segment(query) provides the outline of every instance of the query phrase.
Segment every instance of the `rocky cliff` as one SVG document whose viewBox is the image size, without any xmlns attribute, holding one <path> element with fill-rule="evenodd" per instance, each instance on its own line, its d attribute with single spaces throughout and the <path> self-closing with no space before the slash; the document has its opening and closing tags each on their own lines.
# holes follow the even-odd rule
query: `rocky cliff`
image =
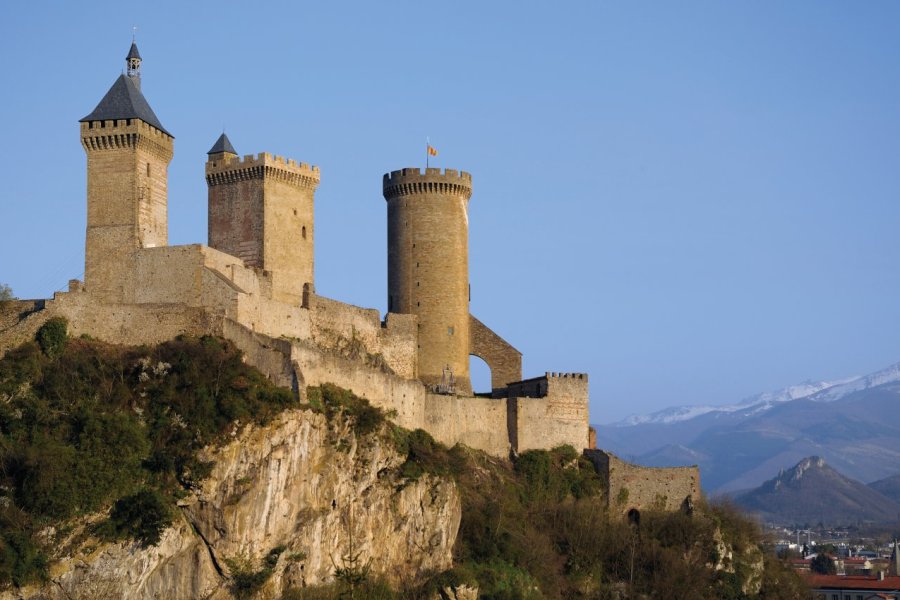
<svg viewBox="0 0 900 600">
<path fill-rule="evenodd" d="M 459 494 L 453 482 L 425 474 L 414 480 L 402 478 L 399 468 L 407 458 L 398 453 L 383 430 L 358 437 L 345 419 L 331 419 L 311 411 L 289 409 L 266 426 L 236 427 L 228 443 L 203 451 L 202 459 L 215 462 L 210 475 L 179 503 L 179 514 L 156 546 L 142 547 L 138 542 L 104 543 L 89 535 L 91 519 L 80 522 L 57 548 L 48 583 L 3 593 L 0 597 L 61 600 L 117 598 L 154 599 L 206 599 L 231 598 L 235 588 L 252 583 L 261 589 L 259 597 L 278 597 L 284 589 L 331 580 L 338 569 L 367 569 L 393 582 L 411 582 L 419 575 L 449 569 L 461 514 Z"/>
</svg>

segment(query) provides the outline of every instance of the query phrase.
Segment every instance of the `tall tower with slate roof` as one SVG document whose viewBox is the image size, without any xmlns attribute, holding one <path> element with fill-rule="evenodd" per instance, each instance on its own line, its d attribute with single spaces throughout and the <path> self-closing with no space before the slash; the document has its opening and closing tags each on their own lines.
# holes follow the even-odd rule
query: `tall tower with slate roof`
<svg viewBox="0 0 900 600">
<path fill-rule="evenodd" d="M 173 137 L 162 125 L 142 94 L 140 86 L 141 56 L 133 42 L 126 58 L 127 73 L 119 76 L 93 111 L 80 120 L 81 141 L 87 156 L 87 222 L 84 288 L 99 300 L 105 302 L 122 302 L 128 298 L 131 276 L 134 271 L 134 253 L 137 249 L 167 245 L 167 169 L 173 155 Z"/>
</svg>

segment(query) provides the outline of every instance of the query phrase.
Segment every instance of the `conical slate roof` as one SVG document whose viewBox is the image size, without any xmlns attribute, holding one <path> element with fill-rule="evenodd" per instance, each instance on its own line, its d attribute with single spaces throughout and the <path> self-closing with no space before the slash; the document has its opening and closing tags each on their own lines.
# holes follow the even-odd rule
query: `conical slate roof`
<svg viewBox="0 0 900 600">
<path fill-rule="evenodd" d="M 224 132 L 223 132 L 212 147 L 207 154 L 209 155 L 226 152 L 237 155 L 237 153 L 230 141 Z"/>
<path fill-rule="evenodd" d="M 125 60 L 134 58 L 141 59 L 138 49 L 134 41 L 131 45 L 129 52 Z"/>
<path fill-rule="evenodd" d="M 119 76 L 104 97 L 90 114 L 79 120 L 83 122 L 137 118 L 171 136 L 169 132 L 164 128 L 140 91 L 131 79 L 124 74 Z M 136 46 L 132 48 L 136 53 Z"/>
</svg>

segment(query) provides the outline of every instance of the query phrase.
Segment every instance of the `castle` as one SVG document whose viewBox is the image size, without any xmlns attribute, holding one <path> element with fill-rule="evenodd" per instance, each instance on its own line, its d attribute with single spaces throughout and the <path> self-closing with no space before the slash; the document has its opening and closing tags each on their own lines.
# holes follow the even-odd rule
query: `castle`
<svg viewBox="0 0 900 600">
<path fill-rule="evenodd" d="M 168 246 L 167 170 L 174 153 L 174 139 L 157 118 L 141 91 L 141 57 L 134 42 L 126 58 L 126 68 L 92 112 L 80 120 L 80 138 L 87 157 L 87 220 L 84 281 L 71 280 L 68 291 L 46 300 L 12 302 L 0 308 L 0 353 L 30 338 L 52 316 L 66 317 L 72 335 L 86 334 L 114 344 L 153 344 L 184 334 L 223 336 L 239 346 L 248 361 L 281 385 L 291 386 L 301 397 L 309 386 L 332 383 L 351 390 L 390 412 L 401 427 L 424 429 L 446 445 L 461 443 L 500 457 L 532 449 L 547 449 L 566 444 L 578 449 L 594 448 L 588 420 L 588 375 L 581 373 L 549 373 L 523 380 L 521 353 L 469 313 L 468 238 L 467 204 L 473 192 L 472 175 L 463 171 L 407 168 L 384 174 L 382 186 L 387 206 L 388 238 L 388 311 L 383 320 L 377 310 L 361 308 L 317 295 L 314 272 L 314 195 L 320 179 L 320 168 L 266 153 L 240 158 L 224 132 L 209 150 L 205 170 L 208 187 L 208 245 Z M 624 508 L 642 507 L 664 497 L 670 508 L 699 493 L 699 473 L 637 468 L 601 451 L 589 450 L 592 459 L 610 482 L 622 472 L 637 492 Z M 481 357 L 491 368 L 491 395 L 473 395 L 469 374 L 469 356 Z"/>
</svg>

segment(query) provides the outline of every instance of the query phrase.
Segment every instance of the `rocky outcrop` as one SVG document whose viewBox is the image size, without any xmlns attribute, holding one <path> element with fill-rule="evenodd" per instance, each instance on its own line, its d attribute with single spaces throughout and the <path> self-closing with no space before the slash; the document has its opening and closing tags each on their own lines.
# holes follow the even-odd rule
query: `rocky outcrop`
<svg viewBox="0 0 900 600">
<path fill-rule="evenodd" d="M 137 543 L 102 544 L 73 532 L 61 547 L 51 572 L 52 582 L 40 588 L 7 593 L 1 597 L 63 600 L 117 598 L 218 599 L 231 597 L 232 569 L 247 572 L 268 569 L 270 573 L 258 597 L 277 598 L 282 590 L 331 580 L 337 569 L 367 569 L 394 582 L 410 582 L 427 573 L 448 569 L 461 515 L 459 495 L 453 482 L 426 475 L 414 481 L 402 479 L 398 471 L 404 460 L 382 433 L 357 437 L 348 422 L 337 418 L 330 424 L 322 415 L 308 411 L 287 411 L 267 426 L 236 428 L 229 443 L 207 450 L 203 459 L 215 462 L 211 473 L 193 493 L 179 503 L 179 516 L 155 547 L 143 548 Z"/>
</svg>

